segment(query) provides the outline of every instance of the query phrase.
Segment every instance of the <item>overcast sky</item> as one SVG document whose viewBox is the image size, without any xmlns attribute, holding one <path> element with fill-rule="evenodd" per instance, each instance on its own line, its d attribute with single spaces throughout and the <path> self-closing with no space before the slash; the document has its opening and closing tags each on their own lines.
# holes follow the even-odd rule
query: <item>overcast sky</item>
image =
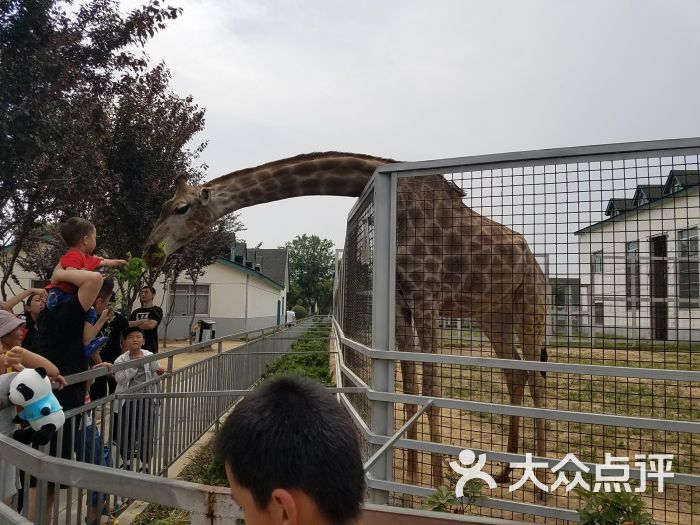
<svg viewBox="0 0 700 525">
<path fill-rule="evenodd" d="M 420 160 L 553 147 L 700 136 L 700 30 L 700 4 L 697 0 L 621 1 L 498 1 L 318 0 L 310 1 L 218 0 L 181 0 L 182 16 L 154 38 L 145 49 L 154 63 L 163 59 L 173 73 L 172 90 L 183 96 L 189 94 L 206 110 L 206 130 L 197 139 L 210 141 L 202 160 L 209 165 L 208 180 L 231 171 L 306 152 L 336 150 L 373 154 L 403 160 Z M 327 197 L 306 197 L 248 208 L 242 214 L 247 242 L 273 248 L 305 232 L 328 238 L 342 248 L 347 214 L 355 199 Z M 140 3 L 129 0 L 124 8 Z"/>
</svg>

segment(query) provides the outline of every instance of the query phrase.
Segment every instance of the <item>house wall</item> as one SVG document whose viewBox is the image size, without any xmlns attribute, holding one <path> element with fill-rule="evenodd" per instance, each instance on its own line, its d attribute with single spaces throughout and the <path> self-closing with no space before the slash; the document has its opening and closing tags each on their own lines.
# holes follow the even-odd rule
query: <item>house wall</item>
<svg viewBox="0 0 700 525">
<path fill-rule="evenodd" d="M 209 314 L 195 315 L 195 321 L 199 319 L 210 319 L 216 322 L 215 329 L 218 336 L 271 326 L 277 324 L 277 305 L 280 301 L 280 312 L 284 304 L 285 291 L 273 285 L 270 281 L 259 275 L 255 275 L 220 263 L 216 263 L 208 267 L 205 273 L 198 281 L 197 285 L 209 285 Z M 172 339 L 187 339 L 191 316 L 173 316 L 167 330 L 167 338 Z M 162 281 L 157 288 L 157 296 L 163 297 L 162 306 L 166 316 L 170 305 L 170 296 L 164 292 L 164 287 Z M 178 284 L 192 284 L 183 274 L 178 280 Z M 246 320 L 246 287 L 247 291 L 247 323 Z M 160 331 L 162 337 L 165 328 L 162 324 Z"/>
<path fill-rule="evenodd" d="M 589 313 L 592 333 L 603 332 L 634 338 L 652 338 L 651 263 L 651 239 L 662 234 L 667 235 L 668 338 L 682 340 L 700 340 L 700 308 L 680 308 L 678 302 L 678 282 L 677 267 L 678 231 L 694 227 L 700 228 L 700 193 L 697 189 L 682 196 L 671 198 L 655 207 L 638 211 L 628 212 L 623 220 L 611 221 L 579 236 L 580 270 L 582 287 L 589 290 L 581 299 Z M 626 242 L 639 241 L 640 277 L 640 305 L 638 309 L 627 310 L 626 297 Z M 603 249 L 603 273 L 591 274 L 591 254 Z M 594 323 L 594 302 L 597 297 L 603 299 L 604 311 L 604 321 L 602 325 Z"/>
</svg>

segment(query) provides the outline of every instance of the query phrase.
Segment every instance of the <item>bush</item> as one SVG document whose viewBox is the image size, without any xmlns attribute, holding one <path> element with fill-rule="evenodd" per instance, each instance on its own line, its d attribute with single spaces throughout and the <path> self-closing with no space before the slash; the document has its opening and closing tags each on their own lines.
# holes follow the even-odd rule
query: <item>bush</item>
<svg viewBox="0 0 700 525">
<path fill-rule="evenodd" d="M 301 305 L 297 305 L 292 308 L 294 312 L 297 320 L 301 319 L 307 316 L 308 314 L 307 309 Z"/>
<path fill-rule="evenodd" d="M 285 354 L 272 364 L 268 366 L 262 378 L 266 378 L 276 375 L 298 375 L 314 379 L 327 386 L 332 386 L 332 380 L 330 370 L 330 361 L 327 340 L 330 329 L 327 323 L 313 326 L 293 344 L 289 353 Z"/>
<path fill-rule="evenodd" d="M 586 505 L 578 511 L 581 525 L 653 525 L 654 521 L 651 515 L 645 511 L 643 501 L 640 495 L 636 493 L 624 492 L 590 492 L 578 489 L 577 493 Z"/>
</svg>

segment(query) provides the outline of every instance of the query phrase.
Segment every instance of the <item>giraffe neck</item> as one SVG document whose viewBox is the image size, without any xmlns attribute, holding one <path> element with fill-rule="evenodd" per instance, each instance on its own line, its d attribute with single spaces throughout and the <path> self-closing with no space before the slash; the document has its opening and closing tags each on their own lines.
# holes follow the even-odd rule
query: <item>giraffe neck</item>
<svg viewBox="0 0 700 525">
<path fill-rule="evenodd" d="M 335 152 L 306 154 L 236 171 L 204 183 L 203 188 L 209 190 L 212 201 L 212 209 L 217 217 L 221 217 L 229 213 L 246 207 L 293 197 L 316 195 L 359 196 L 377 167 L 395 161 L 367 155 Z"/>
</svg>

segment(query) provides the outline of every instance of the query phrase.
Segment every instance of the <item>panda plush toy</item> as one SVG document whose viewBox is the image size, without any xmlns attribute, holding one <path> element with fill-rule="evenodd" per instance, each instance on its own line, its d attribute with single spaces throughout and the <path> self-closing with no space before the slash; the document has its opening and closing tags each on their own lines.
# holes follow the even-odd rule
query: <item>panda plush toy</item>
<svg viewBox="0 0 700 525">
<path fill-rule="evenodd" d="M 62 408 L 52 391 L 50 381 L 44 368 L 25 368 L 14 377 L 10 385 L 10 391 L 9 398 L 12 403 L 23 408 L 14 418 L 15 423 L 29 422 L 29 427 L 15 431 L 14 438 L 25 444 L 44 445 L 48 443 L 55 432 L 62 427 L 65 421 L 65 416 Z"/>
</svg>

